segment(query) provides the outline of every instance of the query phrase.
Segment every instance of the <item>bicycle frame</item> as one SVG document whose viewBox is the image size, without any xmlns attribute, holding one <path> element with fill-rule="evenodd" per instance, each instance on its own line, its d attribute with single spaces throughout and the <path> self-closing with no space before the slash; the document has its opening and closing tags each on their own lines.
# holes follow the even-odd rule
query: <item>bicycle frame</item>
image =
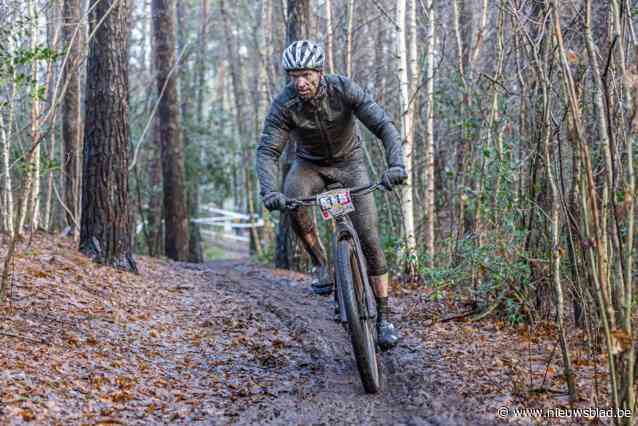
<svg viewBox="0 0 638 426">
<path fill-rule="evenodd" d="M 354 242 L 354 246 L 362 275 L 363 287 L 366 302 L 365 307 L 365 311 L 363 319 L 371 319 L 376 317 L 376 312 L 374 298 L 367 274 L 367 264 L 362 251 L 358 235 L 350 219 L 349 214 L 344 214 L 334 218 L 336 225 L 332 243 L 333 259 L 336 255 L 337 242 L 344 239 L 350 239 Z M 317 206 L 316 197 L 293 200 L 288 200 L 287 209 L 294 209 L 303 206 Z M 379 188 L 384 187 L 382 183 L 378 183 L 350 189 L 351 193 L 353 197 L 365 195 Z M 340 309 L 340 321 L 343 323 L 347 322 L 346 314 L 344 309 Z M 338 304 L 343 307 L 344 303 L 343 298 L 337 285 Z M 329 185 L 327 189 L 333 189 L 344 188 L 340 185 L 336 186 Z"/>
<path fill-rule="evenodd" d="M 339 322 L 343 324 L 350 336 L 355 360 L 364 389 L 369 393 L 379 392 L 381 373 L 378 366 L 376 336 L 374 325 L 370 324 L 376 316 L 374 296 L 367 274 L 367 265 L 358 235 L 349 216 L 353 209 L 352 197 L 368 194 L 381 186 L 381 183 L 358 188 L 344 188 L 339 185 L 329 185 L 326 192 L 318 195 L 314 198 L 286 201 L 286 208 L 292 209 L 302 206 L 311 206 L 320 205 L 324 219 L 332 218 L 336 221 L 332 239 L 332 248 L 335 270 L 334 268 L 336 286 L 335 301 L 339 309 Z"/>
</svg>

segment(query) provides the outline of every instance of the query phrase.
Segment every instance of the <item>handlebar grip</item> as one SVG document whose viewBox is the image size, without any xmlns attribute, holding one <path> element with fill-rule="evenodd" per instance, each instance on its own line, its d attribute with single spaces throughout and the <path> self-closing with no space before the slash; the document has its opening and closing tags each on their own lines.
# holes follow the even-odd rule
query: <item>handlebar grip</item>
<svg viewBox="0 0 638 426">
<path fill-rule="evenodd" d="M 296 201 L 291 199 L 287 199 L 286 203 L 285 210 L 296 210 L 298 207 L 299 209 L 299 203 Z"/>
</svg>

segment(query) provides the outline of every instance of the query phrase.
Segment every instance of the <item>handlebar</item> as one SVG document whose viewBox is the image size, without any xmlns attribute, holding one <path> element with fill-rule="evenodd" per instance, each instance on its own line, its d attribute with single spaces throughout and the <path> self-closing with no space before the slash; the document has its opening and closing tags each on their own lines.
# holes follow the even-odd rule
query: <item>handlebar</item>
<svg viewBox="0 0 638 426">
<path fill-rule="evenodd" d="M 352 188 L 337 188 L 340 189 L 348 190 L 353 197 L 361 196 L 366 195 L 380 188 L 387 190 L 386 186 L 381 182 L 371 184 Z M 311 197 L 296 199 L 288 199 L 286 202 L 286 210 L 294 210 L 300 207 L 313 206 L 318 206 L 317 199 L 320 194 Z"/>
</svg>

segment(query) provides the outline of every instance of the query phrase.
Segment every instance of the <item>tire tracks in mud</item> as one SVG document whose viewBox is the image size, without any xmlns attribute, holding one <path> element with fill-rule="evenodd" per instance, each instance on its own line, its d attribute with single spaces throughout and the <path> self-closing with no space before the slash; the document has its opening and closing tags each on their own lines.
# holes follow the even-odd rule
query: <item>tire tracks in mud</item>
<svg viewBox="0 0 638 426">
<path fill-rule="evenodd" d="M 307 278 L 300 274 L 268 269 L 245 260 L 211 262 L 195 268 L 205 275 L 206 288 L 197 288 L 188 295 L 191 304 L 206 303 L 221 303 L 218 309 L 214 306 L 205 308 L 222 312 L 225 299 L 240 305 L 238 311 L 225 312 L 231 316 L 236 312 L 254 323 L 249 326 L 261 329 L 268 328 L 293 343 L 284 345 L 279 352 L 286 362 L 256 365 L 270 375 L 269 397 L 257 401 L 237 399 L 231 402 L 223 417 L 218 417 L 212 424 L 300 424 L 325 425 L 342 424 L 387 425 L 489 425 L 500 424 L 497 418 L 481 418 L 474 414 L 478 411 L 477 402 L 459 397 L 445 389 L 444 371 L 435 367 L 440 353 L 426 349 L 422 343 L 408 334 L 396 349 L 379 356 L 383 377 L 381 392 L 371 396 L 364 392 L 351 351 L 349 338 L 343 327 L 332 320 L 332 298 L 316 296 L 311 292 Z M 200 367 L 214 372 L 218 363 L 209 356 L 208 364 Z M 397 315 L 397 324 L 401 330 L 401 316 Z M 215 297 L 207 297 L 212 291 Z"/>
</svg>

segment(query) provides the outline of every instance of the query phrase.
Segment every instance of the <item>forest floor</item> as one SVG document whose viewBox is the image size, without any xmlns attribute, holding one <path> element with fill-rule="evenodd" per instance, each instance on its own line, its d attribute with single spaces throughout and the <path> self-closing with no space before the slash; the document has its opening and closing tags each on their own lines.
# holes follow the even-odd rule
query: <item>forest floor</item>
<svg viewBox="0 0 638 426">
<path fill-rule="evenodd" d="M 15 262 L 10 301 L 0 307 L 0 424 L 118 425 L 123 424 L 326 424 L 481 425 L 510 424 L 594 424 L 601 419 L 585 417 L 559 419 L 515 416 L 514 408 L 566 408 L 568 404 L 553 327 L 514 328 L 493 320 L 471 323 L 443 320 L 462 305 L 450 295 L 438 302 L 429 301 L 427 289 L 394 285 L 396 320 L 404 339 L 395 350 L 380 355 L 384 379 L 380 394 L 365 395 L 359 379 L 346 332 L 332 320 L 331 300 L 313 295 L 304 274 L 266 268 L 247 259 L 220 261 L 197 265 L 137 256 L 139 275 L 98 266 L 76 251 L 72 240 L 36 234 L 30 242 L 22 242 Z M 576 348 L 574 352 L 580 394 L 590 399 L 579 400 L 578 407 L 606 406 L 592 398 L 604 393 L 604 360 L 591 361 Z M 510 414 L 499 418 L 499 407 L 507 407 Z M 595 377 L 603 391 L 594 392 Z M 4 257 L 6 244 L 0 246 L 0 256 Z"/>
</svg>

